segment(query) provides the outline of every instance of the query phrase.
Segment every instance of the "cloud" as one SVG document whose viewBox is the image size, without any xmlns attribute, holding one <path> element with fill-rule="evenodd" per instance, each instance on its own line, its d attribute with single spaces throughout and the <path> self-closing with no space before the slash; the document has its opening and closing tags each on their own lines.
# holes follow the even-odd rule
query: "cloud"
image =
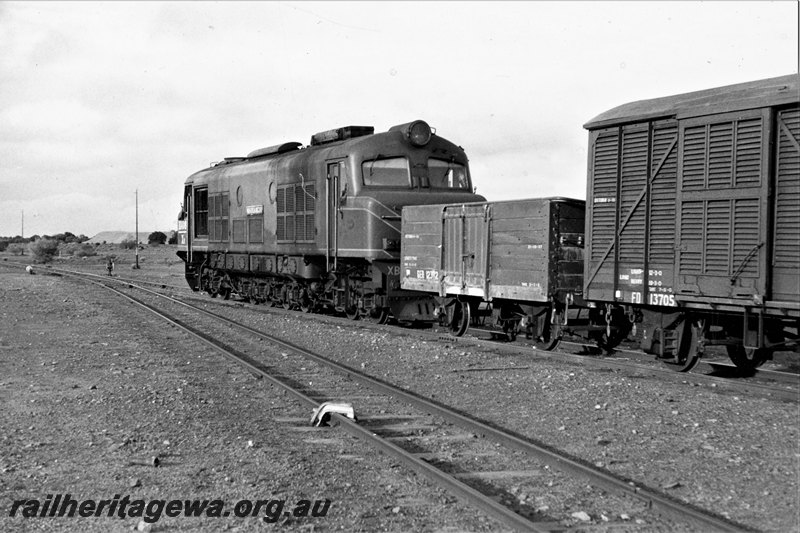
<svg viewBox="0 0 800 533">
<path fill-rule="evenodd" d="M 0 200 L 0 236 L 18 231 L 18 211 L 31 212 L 30 230 L 37 233 L 84 232 L 131 228 L 133 193 L 136 189 L 154 220 L 147 227 L 172 227 L 186 176 L 214 161 L 285 141 L 307 142 L 313 133 L 345 125 L 372 125 L 379 131 L 418 118 L 428 121 L 443 136 L 467 149 L 477 188 L 492 200 L 518 196 L 584 196 L 587 137 L 582 125 L 597 114 L 626 102 L 783 74 L 797 70 L 797 4 L 750 2 L 223 2 L 8 2 L 0 4 Z"/>
</svg>

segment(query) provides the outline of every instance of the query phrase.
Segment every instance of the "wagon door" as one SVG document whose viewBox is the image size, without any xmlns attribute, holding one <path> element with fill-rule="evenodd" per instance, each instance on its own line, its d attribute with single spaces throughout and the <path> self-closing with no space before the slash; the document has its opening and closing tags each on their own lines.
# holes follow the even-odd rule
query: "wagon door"
<svg viewBox="0 0 800 533">
<path fill-rule="evenodd" d="M 770 131 L 769 110 L 757 110 L 752 112 L 706 117 L 684 121 L 680 127 L 678 255 L 678 292 L 682 299 L 692 301 L 695 297 L 753 301 L 765 295 L 767 274 L 768 205 L 769 147 Z"/>
<path fill-rule="evenodd" d="M 485 297 L 487 293 L 487 284 L 489 279 L 488 264 L 488 239 L 490 219 L 488 205 L 458 205 L 446 207 L 443 214 L 442 267 L 444 275 L 443 283 L 448 293 L 470 295 Z"/>
<path fill-rule="evenodd" d="M 800 197 L 800 108 L 795 107 L 783 110 L 777 112 L 776 137 L 776 182 L 773 257 L 773 276 L 772 298 L 778 301 L 797 303 L 800 298 L 800 277 L 797 270 L 800 260 Z"/>
</svg>

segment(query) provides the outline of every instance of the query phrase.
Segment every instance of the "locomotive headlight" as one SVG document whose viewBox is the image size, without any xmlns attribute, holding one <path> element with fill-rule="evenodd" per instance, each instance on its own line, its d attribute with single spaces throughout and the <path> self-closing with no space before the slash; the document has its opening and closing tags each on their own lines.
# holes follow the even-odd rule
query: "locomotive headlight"
<svg viewBox="0 0 800 533">
<path fill-rule="evenodd" d="M 430 140 L 432 135 L 432 131 L 429 125 L 424 121 L 418 120 L 409 124 L 406 134 L 411 143 L 416 146 L 421 147 L 427 144 Z"/>
</svg>

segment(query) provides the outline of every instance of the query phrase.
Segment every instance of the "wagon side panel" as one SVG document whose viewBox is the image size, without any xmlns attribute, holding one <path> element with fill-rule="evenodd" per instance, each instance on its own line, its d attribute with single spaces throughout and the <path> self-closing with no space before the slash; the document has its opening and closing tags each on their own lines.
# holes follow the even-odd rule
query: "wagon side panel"
<svg viewBox="0 0 800 533">
<path fill-rule="evenodd" d="M 550 252 L 558 246 L 553 241 L 551 199 L 531 199 L 526 201 L 499 202 L 492 205 L 490 241 L 490 266 L 491 278 L 489 288 L 489 297 L 496 298 L 532 301 L 547 301 L 550 284 Z"/>
<path fill-rule="evenodd" d="M 620 128 L 613 127 L 590 132 L 589 164 L 587 186 L 586 221 L 586 241 L 584 293 L 588 299 L 595 300 L 613 301 L 615 293 L 616 263 L 616 242 L 619 158 L 620 154 L 619 144 Z"/>
<path fill-rule="evenodd" d="M 439 293 L 439 273 L 442 267 L 441 261 L 442 247 L 442 214 L 444 209 L 444 205 L 426 205 L 422 206 L 407 206 L 402 209 L 401 268 L 401 288 L 409 290 L 416 290 L 434 293 Z"/>
</svg>

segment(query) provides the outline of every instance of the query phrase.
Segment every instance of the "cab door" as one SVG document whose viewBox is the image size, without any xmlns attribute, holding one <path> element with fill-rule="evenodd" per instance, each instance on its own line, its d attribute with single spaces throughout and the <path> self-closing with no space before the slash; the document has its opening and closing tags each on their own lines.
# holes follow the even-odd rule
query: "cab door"
<svg viewBox="0 0 800 533">
<path fill-rule="evenodd" d="M 343 161 L 327 162 L 326 183 L 326 256 L 327 267 L 329 271 L 335 271 L 338 259 L 339 237 L 339 227 L 342 190 L 342 173 Z"/>
</svg>

